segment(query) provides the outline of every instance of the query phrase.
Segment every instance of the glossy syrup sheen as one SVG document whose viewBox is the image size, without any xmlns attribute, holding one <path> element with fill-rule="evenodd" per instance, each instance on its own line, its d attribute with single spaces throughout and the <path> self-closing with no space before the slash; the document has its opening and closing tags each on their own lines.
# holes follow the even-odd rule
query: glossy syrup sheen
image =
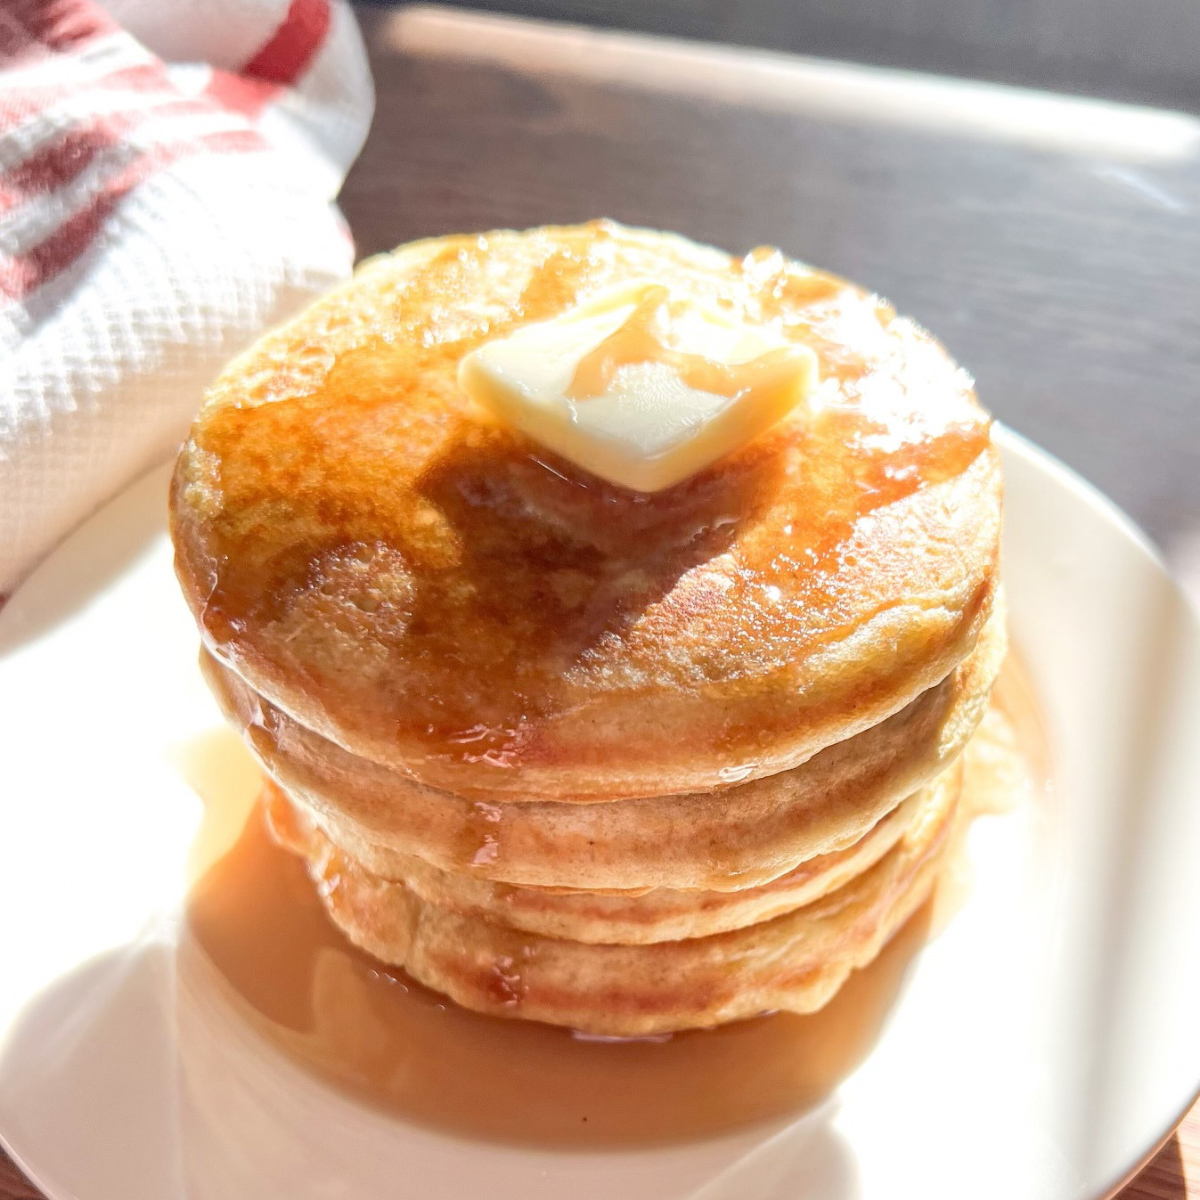
<svg viewBox="0 0 1200 1200">
<path fill-rule="evenodd" d="M 906 967 L 923 942 L 929 906 L 912 919 L 873 964 L 855 975 L 824 1010 L 811 1016 L 776 1014 L 719 1028 L 638 1040 L 589 1040 L 561 1028 L 470 1013 L 351 946 L 327 919 L 302 863 L 272 841 L 260 812 L 254 811 L 235 847 L 193 888 L 188 915 L 190 932 L 239 998 L 244 1014 L 286 1054 L 361 1098 L 401 1117 L 472 1136 L 557 1145 L 638 1145 L 699 1137 L 812 1107 L 826 1096 L 870 1050 L 903 980 Z"/>
<path fill-rule="evenodd" d="M 337 676 L 313 664 L 340 715 L 376 708 L 435 752 L 501 759 L 513 749 L 522 724 L 634 679 L 640 687 L 679 688 L 710 678 L 734 686 L 792 666 L 881 608 L 921 594 L 977 552 L 945 527 L 954 515 L 931 509 L 914 543 L 873 533 L 872 516 L 914 493 L 963 474 L 989 446 L 989 425 L 965 378 L 926 335 L 844 282 L 761 253 L 711 272 L 633 246 L 599 228 L 543 242 L 453 239 L 375 305 L 336 354 L 317 331 L 287 349 L 277 367 L 236 402 L 206 409 L 193 433 L 195 461 L 208 463 L 221 504 L 205 525 L 206 598 L 201 617 L 211 644 L 237 655 L 274 627 L 290 653 L 336 640 L 345 666 Z M 741 451 L 674 487 L 646 496 L 591 478 L 474 410 L 456 384 L 457 363 L 482 342 L 562 311 L 584 294 L 649 272 L 749 322 L 760 321 L 815 349 L 824 385 L 807 405 Z M 286 641 L 286 629 L 317 624 L 326 638 Z"/>
<path fill-rule="evenodd" d="M 469 1136 L 553 1146 L 633 1146 L 692 1139 L 802 1111 L 822 1101 L 869 1053 L 930 929 L 951 915 L 966 895 L 962 842 L 947 858 L 945 876 L 934 895 L 865 969 L 854 973 L 825 1009 L 808 1016 L 779 1013 L 710 1030 L 628 1041 L 587 1040 L 560 1028 L 469 1013 L 351 946 L 329 922 L 300 861 L 273 843 L 260 812 L 248 802 L 242 772 L 228 746 L 208 743 L 200 753 L 218 765 L 189 775 L 211 789 L 196 861 L 209 864 L 191 888 L 187 917 L 191 935 L 229 985 L 244 1016 L 285 1054 L 349 1093 L 398 1117 Z M 969 816 L 1033 798 L 1045 788 L 1045 741 L 1038 710 L 1012 664 L 1003 678 L 990 749 L 968 766 L 969 789 L 962 802 Z M 245 822 L 237 839 L 229 837 L 231 820 Z M 219 784 L 221 771 L 232 772 L 227 793 Z"/>
</svg>

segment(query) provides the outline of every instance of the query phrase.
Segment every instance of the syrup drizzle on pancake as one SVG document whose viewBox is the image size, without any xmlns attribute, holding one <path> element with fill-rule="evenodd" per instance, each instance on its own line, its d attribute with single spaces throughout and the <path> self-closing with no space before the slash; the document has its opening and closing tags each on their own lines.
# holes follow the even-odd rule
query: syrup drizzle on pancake
<svg viewBox="0 0 1200 1200">
<path fill-rule="evenodd" d="M 799 273 L 780 258 L 747 256 L 713 296 L 813 347 L 830 388 L 752 444 L 676 486 L 650 496 L 607 484 L 542 450 L 518 433 L 477 419 L 454 380 L 459 359 L 483 341 L 563 310 L 591 280 L 603 281 L 607 250 L 602 229 L 591 244 L 550 254 L 517 297 L 485 318 L 466 303 L 494 268 L 483 238 L 456 239 L 414 274 L 375 333 L 337 359 L 313 394 L 295 394 L 281 378 L 279 400 L 212 411 L 197 434 L 197 451 L 220 463 L 222 510 L 209 531 L 211 590 L 200 617 L 211 647 L 236 659 L 254 630 L 282 618 L 303 591 L 325 589 L 370 614 L 370 653 L 387 657 L 403 644 L 405 704 L 396 717 L 431 760 L 514 767 L 530 749 L 533 725 L 571 703 L 562 679 L 571 671 L 607 670 L 609 657 L 655 637 L 647 613 L 664 602 L 664 620 L 706 621 L 708 612 L 722 612 L 722 650 L 710 669 L 719 678 L 728 662 L 756 660 L 768 646 L 780 665 L 802 660 L 851 622 L 852 600 L 882 579 L 881 609 L 908 594 L 917 563 L 859 561 L 872 515 L 918 491 L 962 475 L 989 445 L 989 420 L 964 398 L 970 384 L 917 334 L 902 353 L 886 332 L 892 311 L 820 273 Z M 395 596 L 356 593 L 355 559 L 405 582 Z M 731 568 L 706 569 L 727 554 Z"/>
<path fill-rule="evenodd" d="M 812 1015 L 774 1014 L 712 1030 L 625 1041 L 581 1038 L 561 1029 L 468 1013 L 351 946 L 329 922 L 300 861 L 273 842 L 245 787 L 245 757 L 230 751 L 231 739 L 206 742 L 189 755 L 186 774 L 204 794 L 207 810 L 194 861 L 202 871 L 191 889 L 187 915 L 190 935 L 229 985 L 229 994 L 248 1021 L 290 1058 L 360 1099 L 405 1119 L 476 1137 L 554 1146 L 632 1146 L 691 1139 L 802 1111 L 822 1101 L 868 1054 L 935 919 L 935 910 L 960 903 L 963 895 L 951 857 L 948 884 L 908 922 L 872 964 L 853 975 L 825 1009 Z M 1045 789 L 1049 758 L 1037 704 L 1018 664 L 1010 662 L 998 686 L 987 750 L 968 761 L 969 790 L 964 800 L 972 812 L 993 811 Z M 518 962 L 496 987 L 520 987 Z"/>
</svg>

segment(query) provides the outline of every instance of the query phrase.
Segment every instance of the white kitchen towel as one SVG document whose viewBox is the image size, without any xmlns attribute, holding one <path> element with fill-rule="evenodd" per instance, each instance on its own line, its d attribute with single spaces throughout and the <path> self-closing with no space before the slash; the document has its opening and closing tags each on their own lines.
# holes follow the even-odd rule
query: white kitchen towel
<svg viewBox="0 0 1200 1200">
<path fill-rule="evenodd" d="M 373 94 L 365 53 L 352 15 L 343 0 L 106 0 L 0 0 L 0 599 L 66 533 L 108 496 L 169 453 L 185 433 L 205 388 L 226 361 L 262 332 L 350 273 L 353 244 L 333 200 L 371 122 Z"/>
</svg>

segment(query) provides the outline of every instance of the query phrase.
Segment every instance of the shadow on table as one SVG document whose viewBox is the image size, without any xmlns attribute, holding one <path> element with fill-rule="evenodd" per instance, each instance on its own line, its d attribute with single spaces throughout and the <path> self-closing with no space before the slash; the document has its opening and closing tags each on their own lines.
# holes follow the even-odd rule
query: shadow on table
<svg viewBox="0 0 1200 1200">
<path fill-rule="evenodd" d="M 1181 1149 L 1178 1134 L 1174 1134 L 1133 1180 L 1118 1193 L 1114 1200 L 1188 1200 L 1187 1183 L 1183 1168 Z"/>
<path fill-rule="evenodd" d="M 28 1181 L 4 1154 L 0 1150 L 0 1196 L 5 1200 L 43 1200 L 42 1194 Z"/>
</svg>

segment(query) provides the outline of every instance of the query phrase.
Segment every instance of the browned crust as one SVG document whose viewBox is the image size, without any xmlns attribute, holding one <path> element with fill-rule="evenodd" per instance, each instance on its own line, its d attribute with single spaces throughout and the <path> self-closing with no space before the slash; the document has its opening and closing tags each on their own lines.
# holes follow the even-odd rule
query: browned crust
<svg viewBox="0 0 1200 1200">
<path fill-rule="evenodd" d="M 942 679 L 973 646 L 995 598 L 1000 515 L 1000 464 L 968 382 L 927 334 L 842 280 L 778 258 L 740 262 L 667 236 L 596 225 L 424 242 L 380 261 L 236 361 L 215 385 L 180 456 L 170 502 L 180 581 L 208 645 L 274 705 L 348 749 L 441 789 L 475 797 L 609 798 L 666 794 L 720 787 L 731 770 L 758 777 L 780 771 L 886 718 Z M 751 319 L 773 320 L 817 351 L 825 386 L 819 400 L 737 454 L 675 488 L 648 498 L 582 479 L 513 433 L 478 421 L 453 381 L 460 356 L 484 339 L 631 275 L 649 275 L 734 303 Z"/>
<path fill-rule="evenodd" d="M 466 916 L 487 919 L 523 932 L 590 943 L 645 944 L 713 935 L 768 920 L 814 902 L 870 868 L 894 847 L 929 802 L 926 788 L 907 798 L 850 846 L 811 858 L 777 879 L 755 887 L 731 891 L 686 890 L 666 888 L 603 892 L 556 888 L 528 888 L 494 882 L 468 873 L 442 870 L 413 855 L 406 860 L 397 881 L 425 903 Z M 320 828 L 270 780 L 264 786 L 264 800 L 276 841 L 302 854 Z"/>
<path fill-rule="evenodd" d="M 961 766 L 957 763 L 931 786 L 920 816 L 877 864 L 820 900 L 782 916 L 727 933 L 648 945 L 597 945 L 539 936 L 427 903 L 406 887 L 371 876 L 312 828 L 306 841 L 292 844 L 307 860 L 327 912 L 353 942 L 383 961 L 403 967 L 419 981 L 445 993 L 466 1008 L 495 1015 L 543 1021 L 601 1035 L 636 1036 L 718 1024 L 778 1009 L 810 1013 L 827 1003 L 852 970 L 868 963 L 929 894 L 953 818 L 961 783 Z"/>
<path fill-rule="evenodd" d="M 265 768 L 343 850 L 378 876 L 403 879 L 414 855 L 446 871 L 469 870 L 475 877 L 522 885 L 592 890 L 664 887 L 734 891 L 776 879 L 808 859 L 852 845 L 898 803 L 954 761 L 981 720 L 1007 644 L 1002 611 L 993 618 L 976 648 L 948 678 L 887 721 L 823 751 L 793 771 L 707 793 L 590 804 L 546 802 L 484 804 L 430 789 L 400 774 L 349 754 L 265 703 L 234 674 L 207 657 L 202 665 L 227 716 L 241 729 Z"/>
</svg>

